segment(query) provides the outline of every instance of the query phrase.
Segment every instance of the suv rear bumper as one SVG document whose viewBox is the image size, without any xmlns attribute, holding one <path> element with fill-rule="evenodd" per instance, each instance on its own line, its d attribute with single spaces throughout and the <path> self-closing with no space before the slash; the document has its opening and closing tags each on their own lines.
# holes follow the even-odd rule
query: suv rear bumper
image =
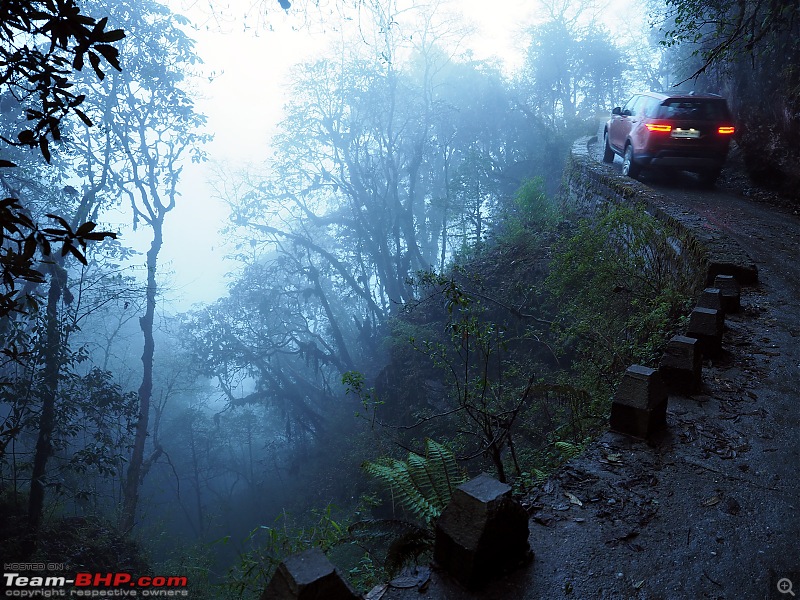
<svg viewBox="0 0 800 600">
<path fill-rule="evenodd" d="M 684 156 L 668 153 L 660 153 L 655 156 L 636 156 L 636 162 L 645 167 L 670 168 L 684 170 L 702 170 L 721 169 L 725 162 L 727 156 Z"/>
<path fill-rule="evenodd" d="M 708 158 L 692 157 L 680 157 L 671 156 L 667 157 L 656 157 L 650 160 L 649 166 L 660 167 L 678 168 L 685 169 L 696 168 L 700 169 L 721 168 L 725 161 Z"/>
</svg>

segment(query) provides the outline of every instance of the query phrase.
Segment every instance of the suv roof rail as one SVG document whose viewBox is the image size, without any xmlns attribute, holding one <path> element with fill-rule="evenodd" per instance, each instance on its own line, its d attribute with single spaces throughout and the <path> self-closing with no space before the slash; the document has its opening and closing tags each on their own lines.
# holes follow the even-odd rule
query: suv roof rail
<svg viewBox="0 0 800 600">
<path fill-rule="evenodd" d="M 695 90 L 693 90 L 688 92 L 688 95 L 694 96 L 707 97 L 721 97 L 720 95 L 715 93 L 709 92 L 699 92 Z"/>
</svg>

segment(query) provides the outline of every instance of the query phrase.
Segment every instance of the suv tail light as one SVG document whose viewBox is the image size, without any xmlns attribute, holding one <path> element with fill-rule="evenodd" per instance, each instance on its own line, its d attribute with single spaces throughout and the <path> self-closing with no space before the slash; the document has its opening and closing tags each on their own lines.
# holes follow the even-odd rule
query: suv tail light
<svg viewBox="0 0 800 600">
<path fill-rule="evenodd" d="M 645 126 L 648 131 L 655 132 L 662 132 L 669 133 L 672 129 L 672 125 L 665 124 L 645 123 Z"/>
<path fill-rule="evenodd" d="M 726 134 L 724 135 L 732 134 L 736 131 L 734 126 L 722 126 L 718 128 L 718 133 L 721 134 Z"/>
</svg>

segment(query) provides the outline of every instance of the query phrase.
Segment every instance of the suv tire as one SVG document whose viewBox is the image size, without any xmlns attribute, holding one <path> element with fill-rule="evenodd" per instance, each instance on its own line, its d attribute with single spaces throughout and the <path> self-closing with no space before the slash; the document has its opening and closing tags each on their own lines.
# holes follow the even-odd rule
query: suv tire
<svg viewBox="0 0 800 600">
<path fill-rule="evenodd" d="M 608 133 L 607 129 L 604 133 L 604 147 L 603 162 L 608 163 L 613 163 L 615 154 L 610 146 L 608 137 Z"/>
<path fill-rule="evenodd" d="M 626 145 L 623 159 L 622 174 L 635 179 L 638 177 L 640 170 L 640 166 L 634 161 L 633 148 L 630 143 Z"/>
</svg>

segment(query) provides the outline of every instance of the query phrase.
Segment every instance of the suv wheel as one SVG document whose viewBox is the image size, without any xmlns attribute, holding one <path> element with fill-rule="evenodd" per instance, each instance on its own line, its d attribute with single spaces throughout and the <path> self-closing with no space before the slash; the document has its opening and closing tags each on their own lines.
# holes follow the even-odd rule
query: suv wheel
<svg viewBox="0 0 800 600">
<path fill-rule="evenodd" d="M 607 129 L 604 133 L 604 147 L 603 162 L 609 163 L 613 163 L 615 154 L 610 146 L 608 137 L 608 133 Z"/>
<path fill-rule="evenodd" d="M 635 163 L 634 160 L 632 145 L 628 144 L 625 149 L 622 168 L 622 174 L 635 179 L 638 175 L 641 167 Z"/>
</svg>

